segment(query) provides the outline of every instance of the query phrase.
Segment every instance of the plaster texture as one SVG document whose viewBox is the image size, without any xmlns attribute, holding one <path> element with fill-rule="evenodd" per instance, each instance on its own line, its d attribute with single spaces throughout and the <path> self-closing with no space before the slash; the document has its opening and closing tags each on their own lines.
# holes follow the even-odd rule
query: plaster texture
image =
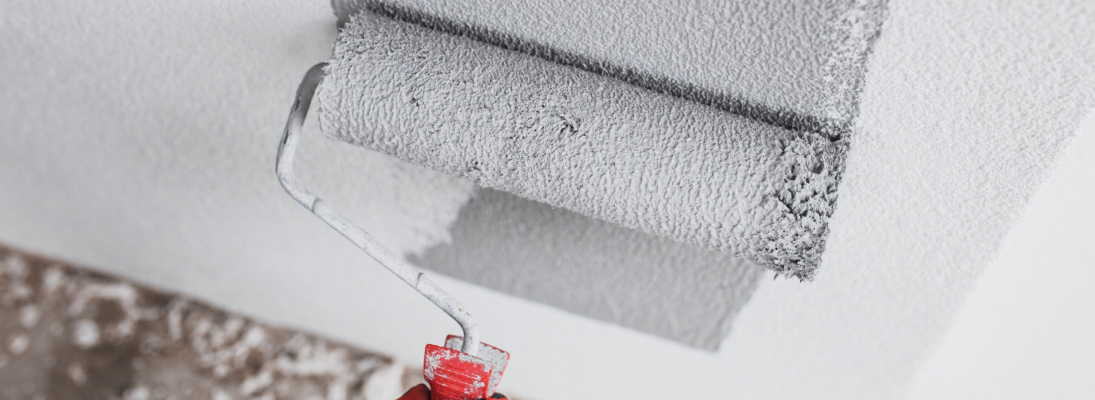
<svg viewBox="0 0 1095 400">
<path fill-rule="evenodd" d="M 341 34 L 316 95 L 317 118 L 325 134 L 453 175 L 466 177 L 479 184 L 657 235 L 746 258 L 781 273 L 808 280 L 814 276 L 825 245 L 828 219 L 834 210 L 847 142 L 811 132 L 791 131 L 713 108 L 629 85 L 621 81 L 423 27 L 364 12 L 353 16 Z"/>
<path fill-rule="evenodd" d="M 450 230 L 452 243 L 440 243 L 408 259 L 413 263 L 480 286 L 559 308 L 569 312 L 616 324 L 714 352 L 731 330 L 732 321 L 754 292 L 764 269 L 752 263 L 723 253 L 704 251 L 685 244 L 643 233 L 491 189 L 481 189 L 461 210 Z"/>
<path fill-rule="evenodd" d="M 530 398 L 593 398 L 724 397 L 729 390 L 741 398 L 898 398 L 945 333 L 964 297 L 1093 104 L 1095 15 L 1090 2 L 951 3 L 900 0 L 889 3 L 887 23 L 871 58 L 841 190 L 841 205 L 833 216 L 824 270 L 813 283 L 762 279 L 716 354 L 442 276 L 433 277 L 480 318 L 485 340 L 514 354 L 500 391 Z M 424 343 L 438 343 L 458 326 L 284 195 L 273 176 L 274 152 L 297 82 L 308 67 L 327 58 L 336 33 L 326 1 L 156 3 L 111 0 L 91 4 L 64 2 L 0 3 L 0 73 L 11 78 L 0 86 L 0 118 L 8 122 L 0 141 L 0 241 L 104 269 L 150 285 L 171 289 L 274 323 L 300 327 L 387 353 L 408 364 L 420 362 Z M 454 238 L 447 229 L 474 191 L 473 184 L 357 148 L 321 140 L 311 125 L 296 163 L 302 180 L 398 252 L 417 252 Z"/>
</svg>

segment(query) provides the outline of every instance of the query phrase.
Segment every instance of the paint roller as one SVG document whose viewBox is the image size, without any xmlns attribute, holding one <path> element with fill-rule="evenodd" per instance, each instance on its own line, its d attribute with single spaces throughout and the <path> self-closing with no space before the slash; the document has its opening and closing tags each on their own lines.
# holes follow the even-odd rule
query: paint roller
<svg viewBox="0 0 1095 400">
<path fill-rule="evenodd" d="M 302 83 L 279 150 L 277 174 L 284 188 L 299 202 L 456 319 L 465 336 L 447 338 L 444 347 L 428 345 L 423 368 L 435 398 L 470 399 L 493 395 L 510 354 L 480 343 L 474 320 L 459 304 L 396 254 L 392 253 L 301 186 L 292 175 L 292 158 L 300 129 L 314 92 L 320 129 L 328 136 L 443 172 L 472 179 L 475 183 L 653 234 L 746 258 L 783 275 L 812 279 L 825 243 L 847 146 L 839 128 L 766 121 L 697 100 L 681 90 L 663 90 L 608 76 L 595 64 L 560 62 L 549 53 L 515 51 L 532 47 L 513 46 L 504 41 L 489 44 L 457 29 L 447 32 L 426 21 L 404 18 L 388 9 L 370 9 L 352 15 L 339 34 L 330 60 L 311 69 Z"/>
<path fill-rule="evenodd" d="M 449 295 L 401 257 L 382 245 L 365 231 L 351 222 L 308 189 L 296 179 L 293 169 L 295 151 L 300 139 L 300 133 L 317 85 L 323 82 L 325 63 L 320 63 L 309 69 L 299 87 L 278 150 L 276 161 L 276 174 L 283 188 L 298 202 L 445 312 L 459 324 L 464 335 L 460 337 L 450 335 L 445 342 L 445 347 L 427 344 L 424 362 L 424 375 L 430 386 L 430 398 L 434 400 L 471 400 L 492 397 L 509 359 L 509 353 L 479 341 L 478 324 L 458 301 Z"/>
<path fill-rule="evenodd" d="M 653 90 L 573 66 L 365 11 L 357 14 L 343 27 L 316 94 L 320 129 L 331 137 L 450 174 L 472 179 L 476 184 L 657 235 L 746 258 L 783 275 L 809 279 L 815 275 L 828 232 L 827 222 L 833 211 L 847 145 L 841 129 L 796 123 L 772 124 L 709 105 Z"/>
</svg>

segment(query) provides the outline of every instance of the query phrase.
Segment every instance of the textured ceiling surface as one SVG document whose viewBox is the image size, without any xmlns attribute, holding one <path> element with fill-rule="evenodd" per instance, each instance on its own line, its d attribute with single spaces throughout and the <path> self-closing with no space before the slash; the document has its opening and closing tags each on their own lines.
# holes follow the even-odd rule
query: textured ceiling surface
<svg viewBox="0 0 1095 400">
<path fill-rule="evenodd" d="M 762 279 L 715 354 L 442 276 L 436 280 L 479 317 L 487 341 L 515 354 L 502 386 L 506 393 L 538 398 L 615 398 L 724 397 L 729 387 L 742 398 L 897 398 L 946 329 L 966 293 L 1093 103 L 1095 82 L 1094 12 L 1090 1 L 995 4 L 892 1 L 866 77 L 854 139 L 825 261 L 825 272 L 813 282 Z M 0 86 L 0 119 L 8 122 L 0 144 L 0 241 L 115 272 L 139 281 L 178 291 L 275 323 L 296 326 L 386 352 L 408 365 L 421 362 L 423 346 L 459 329 L 451 321 L 286 196 L 273 176 L 274 153 L 297 84 L 306 68 L 327 58 L 336 33 L 328 1 L 154 3 L 106 0 L 92 4 L 54 1 L 0 3 L 0 72 L 11 78 Z M 325 139 L 310 125 L 298 161 L 301 179 L 398 252 L 420 252 L 458 239 L 448 229 L 476 191 L 469 183 Z"/>
</svg>

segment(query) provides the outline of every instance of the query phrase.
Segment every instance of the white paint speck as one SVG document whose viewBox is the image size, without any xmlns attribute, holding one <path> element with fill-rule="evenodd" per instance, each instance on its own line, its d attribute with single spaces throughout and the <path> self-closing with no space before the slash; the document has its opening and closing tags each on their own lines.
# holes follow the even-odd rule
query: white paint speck
<svg viewBox="0 0 1095 400">
<path fill-rule="evenodd" d="M 212 400 L 232 400 L 231 396 L 220 388 L 213 388 L 211 395 Z"/>
<path fill-rule="evenodd" d="M 34 327 L 38 322 L 40 318 L 41 314 L 37 308 L 33 305 L 27 305 L 22 307 L 20 311 L 20 322 L 24 329 L 30 329 Z"/>
<path fill-rule="evenodd" d="M 59 267 L 52 267 L 44 273 L 43 280 L 43 288 L 46 294 L 51 294 L 59 288 L 63 282 L 64 274 Z"/>
<path fill-rule="evenodd" d="M 98 325 L 93 321 L 85 319 L 77 320 L 73 325 L 73 336 L 72 340 L 75 345 L 84 349 L 89 348 L 98 344 L 100 339 L 100 331 Z"/>
<path fill-rule="evenodd" d="M 27 351 L 30 345 L 30 341 L 29 337 L 25 334 L 16 334 L 9 340 L 8 344 L 8 348 L 9 352 L 13 354 L 18 356 Z"/>
<path fill-rule="evenodd" d="M 429 354 L 426 359 L 426 365 L 424 369 L 424 374 L 426 379 L 430 380 L 434 379 L 435 370 L 440 367 L 441 361 L 441 355 L 434 353 L 436 354 Z"/>
<path fill-rule="evenodd" d="M 78 385 L 83 385 L 86 383 L 87 379 L 86 371 L 82 365 L 77 363 L 69 365 L 67 369 L 68 374 L 71 380 Z"/>
<path fill-rule="evenodd" d="M 150 391 L 147 387 L 141 386 L 137 386 L 126 391 L 124 395 L 124 400 L 149 400 L 150 396 Z"/>
<path fill-rule="evenodd" d="M 273 374 L 271 370 L 263 370 L 257 375 L 247 378 L 240 386 L 240 393 L 246 396 L 250 396 L 261 390 L 265 389 L 273 383 Z"/>
<path fill-rule="evenodd" d="M 168 321 L 168 329 L 172 341 L 177 342 L 183 338 L 182 323 L 182 313 L 186 306 L 187 305 L 185 300 L 175 300 L 170 305 L 167 319 Z"/>
<path fill-rule="evenodd" d="M 27 264 L 22 258 L 16 255 L 8 255 L 0 264 L 0 272 L 6 273 L 21 280 L 23 278 L 27 275 Z"/>
</svg>

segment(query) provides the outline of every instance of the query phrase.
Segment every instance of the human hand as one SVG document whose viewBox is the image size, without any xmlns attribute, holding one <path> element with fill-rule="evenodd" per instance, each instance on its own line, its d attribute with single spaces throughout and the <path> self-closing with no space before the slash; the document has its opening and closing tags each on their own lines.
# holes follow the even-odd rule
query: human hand
<svg viewBox="0 0 1095 400">
<path fill-rule="evenodd" d="M 430 389 L 424 384 L 420 384 L 413 387 L 397 400 L 430 400 Z M 507 400 L 506 396 L 496 392 L 489 399 L 495 400 L 500 399 Z M 484 398 L 479 400 L 485 400 Z"/>
</svg>

